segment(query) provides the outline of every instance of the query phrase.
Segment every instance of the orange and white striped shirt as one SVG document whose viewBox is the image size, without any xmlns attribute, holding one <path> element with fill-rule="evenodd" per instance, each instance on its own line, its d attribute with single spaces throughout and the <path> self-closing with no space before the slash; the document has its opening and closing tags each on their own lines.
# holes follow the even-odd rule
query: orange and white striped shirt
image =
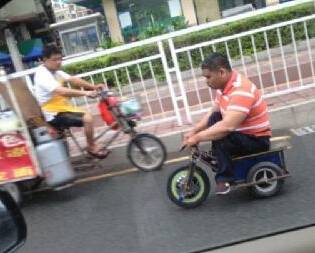
<svg viewBox="0 0 315 253">
<path fill-rule="evenodd" d="M 246 119 L 242 123 L 236 130 L 237 131 L 242 133 L 247 134 L 258 136 L 271 136 L 271 126 L 269 121 L 269 117 L 266 103 L 262 97 L 261 93 L 253 83 L 248 79 L 237 72 L 233 71 L 232 77 L 226 85 L 223 91 L 217 89 L 215 103 L 219 106 L 223 119 L 227 111 L 237 111 L 242 112 L 247 114 Z"/>
</svg>

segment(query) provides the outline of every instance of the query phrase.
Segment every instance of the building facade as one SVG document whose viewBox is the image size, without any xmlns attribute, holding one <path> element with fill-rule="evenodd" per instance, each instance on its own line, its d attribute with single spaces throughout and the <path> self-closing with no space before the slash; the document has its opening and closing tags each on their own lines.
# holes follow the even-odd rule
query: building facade
<svg viewBox="0 0 315 253">
<path fill-rule="evenodd" d="M 81 55 L 85 53 L 89 53 L 95 51 L 99 46 L 101 42 L 101 30 L 103 26 L 103 22 L 104 18 L 102 14 L 98 13 L 90 14 L 85 16 L 56 23 L 49 26 L 54 31 L 58 32 L 59 38 L 59 43 L 62 47 L 64 56 L 70 56 Z"/>
<path fill-rule="evenodd" d="M 65 11 L 65 2 L 70 6 L 77 5 L 71 8 L 74 10 L 78 6 L 83 6 L 92 12 L 101 12 L 105 17 L 105 26 L 109 33 L 111 40 L 119 42 L 131 42 L 135 40 L 143 39 L 145 34 L 153 36 L 161 30 L 164 32 L 170 32 L 188 26 L 192 26 L 209 22 L 222 18 L 280 3 L 289 0 L 149 0 L 57 0 L 52 0 L 59 10 L 54 13 L 64 13 L 55 18 L 59 20 L 64 17 L 69 18 L 75 18 L 75 14 L 69 12 L 69 10 Z"/>
<path fill-rule="evenodd" d="M 23 5 L 20 0 L 12 0 L 0 9 L 0 20 L 7 20 L 6 24 L 1 27 L 0 34 L 0 51 L 1 55 L 0 60 L 0 64 L 4 65 L 12 71 L 18 71 L 33 66 L 32 64 L 40 58 L 43 45 L 55 42 L 55 35 L 50 31 L 49 24 L 54 22 L 54 17 L 51 8 L 51 4 L 44 0 L 23 0 Z"/>
<path fill-rule="evenodd" d="M 290 0 L 149 0 L 30 0 L 23 0 L 23 4 L 18 0 L 13 0 L 0 10 L 0 18 L 10 20 L 0 31 L 0 64 L 13 63 L 16 71 L 24 68 L 26 63 L 38 60 L 43 45 L 56 42 L 62 46 L 66 56 L 89 52 L 98 48 L 102 42 L 102 37 L 107 37 L 116 42 L 128 42 L 143 39 L 142 35 L 154 36 L 162 33 L 169 32 L 186 27 L 213 21 L 225 17 L 271 5 L 278 4 Z"/>
<path fill-rule="evenodd" d="M 184 19 L 188 26 L 192 26 L 216 20 L 225 17 L 260 8 L 290 0 L 149 0 L 95 0 L 91 1 L 85 0 L 63 0 L 69 2 L 74 2 L 81 5 L 85 5 L 91 2 L 102 4 L 103 12 L 106 18 L 107 25 L 111 38 L 115 41 L 127 42 L 132 41 L 134 37 L 138 37 L 142 31 L 152 27 L 156 30 L 159 26 L 166 27 L 168 32 L 174 30 L 174 25 L 180 21 L 180 18 Z"/>
<path fill-rule="evenodd" d="M 51 0 L 51 4 L 54 14 L 56 22 L 61 22 L 82 17 L 87 16 L 93 13 L 93 10 L 86 8 L 86 7 L 75 4 L 68 4 L 61 0 Z"/>
</svg>

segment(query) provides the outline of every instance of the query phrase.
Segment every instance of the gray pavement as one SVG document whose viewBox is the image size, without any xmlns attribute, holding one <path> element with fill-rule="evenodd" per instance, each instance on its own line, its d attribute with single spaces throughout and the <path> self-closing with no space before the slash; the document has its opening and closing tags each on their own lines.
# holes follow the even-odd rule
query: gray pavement
<svg viewBox="0 0 315 253">
<path fill-rule="evenodd" d="M 28 197 L 22 210 L 27 220 L 29 233 L 27 243 L 20 251 L 25 253 L 86 252 L 107 252 L 111 253 L 136 252 L 144 253 L 150 252 L 157 253 L 190 252 L 289 228 L 315 222 L 314 184 L 315 172 L 313 165 L 315 161 L 315 134 L 310 134 L 299 137 L 293 137 L 293 148 L 286 153 L 288 167 L 293 177 L 287 180 L 280 195 L 268 199 L 258 200 L 250 198 L 245 190 L 234 192 L 227 196 L 219 197 L 211 194 L 209 198 L 201 207 L 191 210 L 185 210 L 178 207 L 169 201 L 166 195 L 166 183 L 168 175 L 183 162 L 166 166 L 160 171 L 148 173 L 138 172 L 122 176 L 109 178 L 82 184 L 60 192 L 41 192 Z"/>
</svg>

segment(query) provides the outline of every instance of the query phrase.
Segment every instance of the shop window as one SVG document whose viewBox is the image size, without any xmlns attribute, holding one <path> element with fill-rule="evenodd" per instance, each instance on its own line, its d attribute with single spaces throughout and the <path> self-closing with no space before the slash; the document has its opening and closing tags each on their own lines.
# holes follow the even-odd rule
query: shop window
<svg viewBox="0 0 315 253">
<path fill-rule="evenodd" d="M 78 30 L 65 33 L 63 33 L 61 37 L 63 42 L 65 54 L 68 55 L 76 54 L 84 52 L 93 50 L 99 46 L 99 42 L 97 34 L 97 31 L 95 26 L 84 28 Z"/>
<path fill-rule="evenodd" d="M 63 15 L 59 16 L 58 16 L 57 20 L 58 18 L 58 21 L 61 21 L 65 19 L 65 16 Z"/>
<path fill-rule="evenodd" d="M 255 9 L 257 8 L 261 8 L 266 6 L 266 1 L 264 0 L 219 0 L 219 4 L 220 10 L 221 12 L 225 10 L 234 8 L 240 6 L 248 4 L 251 4 Z"/>
<path fill-rule="evenodd" d="M 294 1 L 292 0 L 279 0 L 279 3 L 286 3 L 284 2 Z"/>
<path fill-rule="evenodd" d="M 75 6 L 73 5 L 69 5 L 69 9 L 70 11 L 74 11 L 75 10 Z"/>
<path fill-rule="evenodd" d="M 125 39 L 129 42 L 129 38 L 138 35 L 142 31 L 155 24 L 159 24 L 166 25 L 171 22 L 171 19 L 182 15 L 181 3 L 180 0 L 149 0 L 151 1 L 143 0 L 117 0 L 116 2 L 118 14 L 121 26 Z"/>
</svg>

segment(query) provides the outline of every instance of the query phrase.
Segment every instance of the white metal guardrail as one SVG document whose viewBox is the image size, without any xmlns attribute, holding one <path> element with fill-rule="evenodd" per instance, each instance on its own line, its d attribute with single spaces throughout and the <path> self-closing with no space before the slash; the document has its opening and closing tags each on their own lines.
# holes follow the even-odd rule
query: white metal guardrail
<svg viewBox="0 0 315 253">
<path fill-rule="evenodd" d="M 204 50 L 210 48 L 213 52 L 217 51 L 216 45 L 224 45 L 224 53 L 229 57 L 233 68 L 234 68 L 255 80 L 256 85 L 260 88 L 265 97 L 272 97 L 315 86 L 315 61 L 315 38 L 310 40 L 309 32 L 310 28 L 313 35 L 315 31 L 315 15 L 310 16 L 301 18 L 237 34 L 185 47 L 178 48 L 174 50 L 178 56 L 185 54 L 190 66 L 192 88 L 187 85 L 187 90 L 195 92 L 198 101 L 193 104 L 199 104 L 202 109 L 204 103 L 201 98 L 201 93 L 205 90 L 200 88 L 203 82 L 199 69 L 193 68 L 192 53 L 198 51 L 200 55 L 201 62 L 205 58 Z M 256 47 L 255 36 L 259 35 L 263 36 L 265 50 L 258 52 Z M 251 45 L 252 55 L 245 55 L 243 51 L 242 41 L 247 39 Z M 289 29 L 290 37 L 291 42 L 286 45 L 283 44 L 284 35 L 281 33 L 285 29 Z M 269 37 L 272 32 L 277 39 L 277 46 L 270 49 Z M 239 52 L 239 59 L 236 57 L 231 57 L 230 50 L 232 42 L 234 47 L 236 46 Z M 296 41 L 296 33 L 303 33 L 303 40 Z M 173 44 L 172 39 L 168 43 Z M 212 99 L 211 92 L 209 98 Z M 266 75 L 270 76 L 268 79 Z"/>
<path fill-rule="evenodd" d="M 109 84 L 108 76 L 112 77 L 110 81 L 114 83 L 120 96 L 141 96 L 146 118 L 142 124 L 159 124 L 163 121 L 176 120 L 179 125 L 191 121 L 191 116 L 208 109 L 213 97 L 212 92 L 207 89 L 197 65 L 205 58 L 207 53 L 219 50 L 224 52 L 230 59 L 233 67 L 251 78 L 263 92 L 266 97 L 275 96 L 315 86 L 314 74 L 315 40 L 310 38 L 309 34 L 315 35 L 315 15 L 301 18 L 213 40 L 178 48 L 174 44 L 174 37 L 205 29 L 255 15 L 266 13 L 305 2 L 311 1 L 299 0 L 293 2 L 240 15 L 211 23 L 146 40 L 73 59 L 66 60 L 65 64 L 73 63 L 126 50 L 132 48 L 150 44 L 156 47 L 156 53 L 150 56 L 99 69 L 78 75 L 80 77 L 85 78 L 93 83 L 103 82 Z M 95 112 L 96 100 L 86 99 L 76 99 L 72 100 L 76 106 L 86 106 L 91 112 Z M 10 74 L 9 78 L 25 77 L 28 85 L 32 88 L 32 76 L 35 70 L 31 70 Z M 182 70 L 179 58 L 184 58 L 188 61 L 189 67 Z M 290 37 L 290 43 L 283 44 L 283 40 L 289 40 L 283 37 L 283 30 L 289 31 Z M 270 46 L 270 34 L 277 38 L 277 45 Z M 262 36 L 265 45 L 257 45 L 257 36 Z M 198 55 L 199 63 L 195 61 L 193 55 Z M 248 44 L 244 53 L 244 42 Z M 144 76 L 144 69 L 150 70 Z M 263 50 L 257 50 L 258 46 L 263 47 Z M 168 44 L 168 51 L 163 47 Z M 163 78 L 157 76 L 162 72 Z M 159 65 L 161 69 L 153 68 Z M 238 53 L 234 55 L 237 48 Z M 300 39 L 296 40 L 299 34 Z"/>
</svg>

